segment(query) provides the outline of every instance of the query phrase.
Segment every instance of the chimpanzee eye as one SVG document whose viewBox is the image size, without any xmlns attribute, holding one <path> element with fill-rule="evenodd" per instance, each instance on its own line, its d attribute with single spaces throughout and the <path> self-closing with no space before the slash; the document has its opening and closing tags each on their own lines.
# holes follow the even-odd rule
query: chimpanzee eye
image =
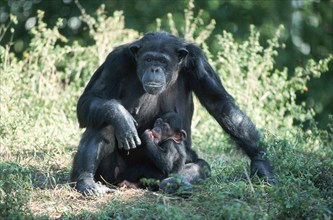
<svg viewBox="0 0 333 220">
<path fill-rule="evenodd" d="M 166 61 L 162 59 L 161 61 L 160 59 L 160 63 L 165 64 L 166 62 Z"/>
<path fill-rule="evenodd" d="M 155 121 L 154 126 L 155 127 L 161 127 L 163 123 L 163 120 L 159 118 Z"/>
<path fill-rule="evenodd" d="M 145 61 L 147 62 L 151 62 L 153 60 L 150 58 L 146 58 Z"/>
<path fill-rule="evenodd" d="M 163 123 L 162 129 L 165 131 L 169 131 L 170 129 L 168 124 L 167 123 Z"/>
</svg>

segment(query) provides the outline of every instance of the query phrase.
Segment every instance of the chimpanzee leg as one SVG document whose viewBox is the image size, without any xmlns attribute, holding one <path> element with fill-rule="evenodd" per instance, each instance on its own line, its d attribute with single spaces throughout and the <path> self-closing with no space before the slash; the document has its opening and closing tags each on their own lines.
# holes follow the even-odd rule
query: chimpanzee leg
<svg viewBox="0 0 333 220">
<path fill-rule="evenodd" d="M 156 168 L 153 164 L 149 163 L 141 163 L 143 164 L 138 164 L 134 166 L 130 167 L 129 167 L 122 172 L 117 176 L 117 181 L 120 181 L 127 180 L 131 182 L 135 182 L 141 179 L 142 178 L 161 179 L 163 178 L 163 175 L 160 170 Z"/>
<path fill-rule="evenodd" d="M 185 164 L 185 165 L 184 169 L 179 172 L 179 174 L 185 177 L 187 181 L 188 181 L 192 184 L 196 184 L 197 183 L 201 180 L 203 180 L 207 178 L 211 175 L 211 171 L 210 166 L 206 161 L 202 159 L 198 159 L 196 162 L 192 163 Z"/>
<path fill-rule="evenodd" d="M 192 184 L 196 184 L 201 180 L 203 180 L 209 177 L 211 173 L 211 170 L 209 165 L 206 161 L 202 159 L 199 159 L 195 162 L 185 164 L 185 168 L 178 172 L 178 176 L 173 176 L 165 179 L 161 181 L 160 186 L 160 190 L 161 190 L 169 194 L 174 194 L 185 198 L 190 196 L 192 193 Z"/>
<path fill-rule="evenodd" d="M 113 184 L 117 182 L 118 182 L 119 173 L 122 173 L 126 168 L 126 164 L 125 162 L 119 153 L 117 147 L 112 153 L 105 157 L 104 158 L 100 163 L 94 177 L 96 181 L 99 181 L 104 183 Z"/>
<path fill-rule="evenodd" d="M 113 129 L 109 126 L 100 130 L 88 129 L 85 131 L 81 140 L 77 154 L 75 155 L 71 177 L 71 182 L 76 182 L 75 187 L 78 191 L 85 195 L 90 195 L 92 194 L 101 195 L 107 192 L 111 192 L 112 190 L 105 186 L 100 184 L 97 184 L 94 180 L 95 173 L 99 166 L 101 162 L 104 158 L 109 156 L 114 151 L 115 147 L 115 141 L 113 133 Z"/>
</svg>

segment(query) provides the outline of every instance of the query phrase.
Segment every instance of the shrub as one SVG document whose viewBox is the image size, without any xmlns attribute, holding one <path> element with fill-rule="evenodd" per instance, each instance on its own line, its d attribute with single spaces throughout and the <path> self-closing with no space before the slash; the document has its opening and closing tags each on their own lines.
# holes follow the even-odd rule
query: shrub
<svg viewBox="0 0 333 220">
<path fill-rule="evenodd" d="M 234 147 L 226 141 L 225 136 L 220 127 L 196 101 L 196 108 L 192 126 L 194 146 L 200 156 L 209 159 L 213 169 L 213 176 L 203 185 L 194 188 L 195 195 L 188 200 L 170 199 L 162 195 L 150 194 L 140 203 L 115 196 L 99 214 L 90 213 L 92 201 L 70 196 L 72 204 L 64 213 L 59 214 L 59 207 L 53 208 L 56 215 L 44 212 L 39 214 L 29 205 L 28 201 L 34 201 L 38 204 L 50 203 L 48 208 L 56 206 L 58 197 L 42 194 L 49 190 L 55 190 L 57 185 L 67 183 L 73 154 L 79 141 L 80 135 L 76 120 L 76 102 L 93 72 L 115 46 L 133 41 L 140 35 L 137 31 L 125 29 L 123 13 L 117 11 L 110 17 L 106 16 L 103 6 L 97 11 L 96 19 L 89 15 L 81 8 L 83 21 L 87 22 L 90 35 L 96 44 L 89 46 L 82 46 L 78 42 L 68 43 L 67 39 L 59 33 L 57 26 L 49 29 L 43 21 L 43 12 L 38 13 L 38 25 L 30 31 L 33 37 L 22 58 L 18 58 L 10 52 L 10 44 L 0 47 L 1 98 L 0 143 L 1 170 L 0 191 L 1 198 L 0 217 L 7 218 L 31 218 L 31 212 L 35 216 L 66 216 L 79 215 L 106 218 L 110 215 L 117 216 L 149 218 L 163 212 L 162 218 L 185 218 L 189 215 L 196 219 L 246 218 L 250 219 L 265 218 L 330 218 L 332 211 L 332 169 L 333 116 L 326 132 L 317 128 L 313 119 L 314 111 L 296 102 L 297 94 L 307 91 L 306 83 L 313 77 L 318 77 L 327 70 L 328 63 L 332 60 L 332 56 L 316 62 L 310 59 L 305 67 L 297 67 L 292 75 L 288 69 L 276 69 L 274 60 L 283 46 L 278 42 L 284 27 L 277 28 L 275 37 L 267 41 L 268 46 L 264 47 L 259 43 L 260 33 L 251 25 L 249 39 L 238 43 L 230 33 L 224 32 L 216 37 L 218 50 L 216 54 L 209 53 L 210 49 L 205 42 L 210 36 L 216 21 L 206 22 L 201 16 L 201 10 L 196 16 L 193 12 L 193 1 L 190 1 L 189 6 L 185 11 L 185 27 L 177 27 L 170 13 L 166 29 L 175 34 L 195 42 L 203 48 L 209 61 L 221 78 L 224 85 L 244 111 L 248 114 L 262 131 L 263 137 L 262 143 L 269 148 L 269 156 L 274 163 L 280 186 L 269 188 L 256 179 L 249 180 L 246 174 L 248 167 L 245 157 L 240 157 Z M 164 23 L 157 19 L 157 29 L 161 29 Z M 304 122 L 310 122 L 306 129 L 301 128 Z M 230 152 L 227 158 L 223 155 L 226 151 Z M 70 190 L 64 186 L 62 191 Z"/>
</svg>

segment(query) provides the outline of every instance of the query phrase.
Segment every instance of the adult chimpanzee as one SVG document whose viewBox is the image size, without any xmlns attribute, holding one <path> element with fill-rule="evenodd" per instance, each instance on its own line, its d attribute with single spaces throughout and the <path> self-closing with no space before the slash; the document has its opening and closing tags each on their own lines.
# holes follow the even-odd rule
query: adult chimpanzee
<svg viewBox="0 0 333 220">
<path fill-rule="evenodd" d="M 109 54 L 105 61 L 94 73 L 78 102 L 77 109 L 77 115 L 81 127 L 86 127 L 77 153 L 74 159 L 71 179 L 76 183 L 76 189 L 84 194 L 101 194 L 111 191 L 106 186 L 96 183 L 95 180 L 101 178 L 111 183 L 115 181 L 115 168 L 119 167 L 121 173 L 127 167 L 146 162 L 147 157 L 140 146 L 141 142 L 139 134 L 152 127 L 154 122 L 161 113 L 176 110 L 184 122 L 184 130 L 188 133 L 185 142 L 187 158 L 185 167 L 181 172 L 186 178 L 199 179 L 201 169 L 207 169 L 205 161 L 199 159 L 191 147 L 191 121 L 193 113 L 193 103 L 192 90 L 200 101 L 223 128 L 247 154 L 251 160 L 251 174 L 266 177 L 269 183 L 274 184 L 275 180 L 270 164 L 265 155 L 265 149 L 259 145 L 260 136 L 253 123 L 236 105 L 232 97 L 228 94 L 217 75 L 207 61 L 201 49 L 193 44 L 164 32 L 158 33 L 148 33 L 142 38 L 132 43 L 118 47 Z"/>
<path fill-rule="evenodd" d="M 182 120 L 178 114 L 174 112 L 169 112 L 164 114 L 155 121 L 153 129 L 147 129 L 141 137 L 142 143 L 142 148 L 144 148 L 146 156 L 150 158 L 146 163 L 133 166 L 128 168 L 118 175 L 116 179 L 120 181 L 124 180 L 134 182 L 142 178 L 152 178 L 162 180 L 172 173 L 177 173 L 184 169 L 186 158 L 186 150 L 184 142 L 187 136 L 186 131 L 183 129 Z M 140 186 L 137 184 L 132 184 L 135 186 Z"/>
</svg>

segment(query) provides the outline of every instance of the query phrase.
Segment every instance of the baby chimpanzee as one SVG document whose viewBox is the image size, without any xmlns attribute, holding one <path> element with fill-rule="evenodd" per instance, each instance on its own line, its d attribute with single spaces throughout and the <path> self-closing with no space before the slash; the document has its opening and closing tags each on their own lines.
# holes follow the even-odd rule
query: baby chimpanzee
<svg viewBox="0 0 333 220">
<path fill-rule="evenodd" d="M 145 148 L 146 154 L 149 158 L 147 162 L 135 166 L 129 167 L 123 172 L 119 173 L 117 179 L 121 182 L 119 186 L 125 185 L 129 187 L 139 187 L 138 181 L 142 178 L 151 178 L 159 180 L 166 178 L 169 174 L 174 173 L 176 174 L 184 168 L 186 159 L 186 152 L 183 140 L 188 136 L 183 128 L 182 120 L 178 114 L 174 112 L 169 112 L 164 114 L 155 121 L 153 129 L 147 129 L 143 134 L 141 138 L 143 144 L 140 146 Z"/>
</svg>

